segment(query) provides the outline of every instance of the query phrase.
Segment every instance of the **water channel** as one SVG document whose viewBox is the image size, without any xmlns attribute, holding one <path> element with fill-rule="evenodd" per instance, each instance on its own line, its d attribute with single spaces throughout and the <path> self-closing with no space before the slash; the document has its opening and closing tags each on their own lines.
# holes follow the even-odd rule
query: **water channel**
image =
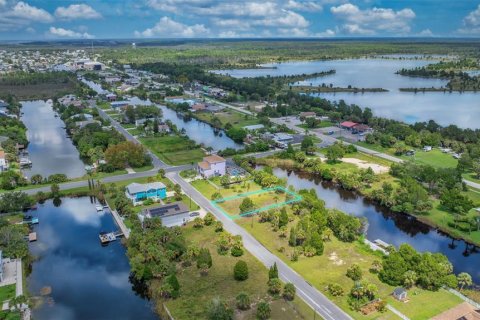
<svg viewBox="0 0 480 320">
<path fill-rule="evenodd" d="M 37 259 L 33 262 L 31 274 L 27 277 L 28 289 L 31 295 L 37 297 L 51 289 L 51 293 L 41 297 L 42 302 L 39 307 L 33 309 L 33 318 L 40 320 L 126 319 L 159 319 L 154 313 L 150 302 L 141 297 L 142 286 L 132 284 L 129 279 L 130 269 L 124 246 L 118 240 L 102 248 L 98 236 L 99 232 L 118 230 L 110 213 L 98 213 L 88 197 L 81 198 L 63 198 L 60 206 L 56 207 L 51 200 L 39 205 L 37 210 L 28 213 L 39 218 L 40 223 L 34 228 L 37 233 L 38 241 L 30 244 L 30 251 Z"/>
<path fill-rule="evenodd" d="M 85 164 L 79 159 L 79 154 L 72 142 L 67 136 L 64 128 L 65 124 L 59 117 L 56 117 L 51 104 L 41 100 L 35 101 L 26 101 L 22 102 L 22 114 L 21 119 L 27 128 L 27 138 L 29 142 L 28 149 L 29 157 L 32 162 L 32 167 L 22 171 L 28 178 L 35 174 L 40 174 L 44 177 L 57 173 L 65 174 L 70 178 L 79 177 L 85 175 Z"/>
<path fill-rule="evenodd" d="M 313 178 L 307 174 L 292 172 L 278 168 L 273 168 L 273 174 L 278 177 L 287 179 L 287 184 L 292 186 L 296 189 L 314 189 L 320 199 L 324 200 L 327 208 L 334 208 L 359 217 L 364 217 L 368 220 L 367 239 L 372 240 L 380 239 L 397 247 L 403 243 L 408 243 L 421 252 L 439 252 L 445 254 L 453 264 L 455 273 L 468 272 L 476 283 L 480 283 L 480 249 L 459 240 L 454 240 L 446 235 L 404 214 L 394 213 L 384 207 L 377 205 L 353 192 L 344 190 L 328 182 Z"/>
<path fill-rule="evenodd" d="M 348 103 L 356 104 L 363 108 L 370 107 L 376 115 L 412 123 L 418 121 L 426 121 L 432 119 L 445 126 L 452 124 L 465 128 L 479 128 L 478 121 L 475 121 L 480 118 L 480 104 L 479 93 L 457 93 L 430 92 L 424 93 L 400 92 L 398 88 L 421 87 L 440 87 L 446 85 L 447 80 L 407 77 L 395 74 L 395 72 L 403 68 L 412 68 L 424 66 L 437 60 L 405 59 L 390 59 L 371 58 L 367 59 L 353 59 L 339 60 L 290 62 L 262 65 L 270 69 L 220 70 L 215 72 L 238 77 L 279 76 L 283 75 L 306 74 L 336 69 L 336 73 L 328 76 L 309 79 L 298 84 L 318 86 L 323 84 L 344 87 L 350 86 L 362 88 L 384 88 L 390 92 L 344 93 L 323 93 L 315 95 L 334 101 L 344 100 Z"/>
</svg>

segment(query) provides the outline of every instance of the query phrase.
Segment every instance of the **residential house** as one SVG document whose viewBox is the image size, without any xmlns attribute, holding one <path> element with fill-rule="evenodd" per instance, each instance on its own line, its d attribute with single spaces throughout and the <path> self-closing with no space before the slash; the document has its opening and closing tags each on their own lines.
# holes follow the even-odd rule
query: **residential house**
<svg viewBox="0 0 480 320">
<path fill-rule="evenodd" d="M 8 104 L 5 102 L 1 100 L 0 101 L 0 112 L 2 112 L 6 114 L 7 112 L 8 114 L 8 110 L 9 104 Z"/>
<path fill-rule="evenodd" d="M 202 162 L 199 162 L 197 166 L 197 170 L 200 175 L 205 178 L 209 178 L 213 176 L 223 176 L 226 172 L 226 160 L 218 155 L 209 155 L 211 156 L 204 157 Z"/>
<path fill-rule="evenodd" d="M 403 301 L 407 299 L 407 290 L 405 288 L 401 287 L 397 287 L 393 292 L 392 294 L 394 298 L 400 301 Z"/>
<path fill-rule="evenodd" d="M 371 129 L 368 125 L 362 124 L 356 124 L 352 129 L 352 133 L 361 133 L 359 134 L 365 133 L 371 131 Z"/>
<path fill-rule="evenodd" d="M 156 206 L 151 208 L 144 209 L 142 213 L 143 219 L 146 218 L 158 217 L 162 220 L 162 225 L 168 227 L 179 226 L 183 225 L 188 222 L 190 218 L 189 211 L 188 207 L 182 202 L 176 202 L 169 204 Z"/>
<path fill-rule="evenodd" d="M 166 197 L 166 187 L 163 183 L 159 182 L 154 182 L 152 183 L 148 183 L 144 184 L 134 183 L 127 185 L 125 194 L 133 203 L 135 205 L 141 204 L 144 200 L 151 199 L 155 201 L 167 198 Z"/>
<path fill-rule="evenodd" d="M 97 120 L 85 120 L 83 121 L 77 121 L 75 122 L 75 126 L 80 129 L 81 129 L 90 124 L 96 124 L 101 125 L 101 122 Z"/>
<path fill-rule="evenodd" d="M 170 128 L 167 124 L 163 123 L 160 123 L 158 126 L 158 131 L 162 133 L 170 133 Z"/>
<path fill-rule="evenodd" d="M 202 111 L 206 109 L 206 105 L 201 103 L 196 103 L 191 107 L 193 112 L 200 111 Z"/>
<path fill-rule="evenodd" d="M 4 151 L 5 150 L 0 150 L 0 172 L 6 171 L 8 168 L 8 164 L 6 159 L 6 155 Z"/>
<path fill-rule="evenodd" d="M 123 108 L 124 108 L 131 104 L 130 103 L 129 101 L 115 101 L 110 103 L 112 109 Z"/>
<path fill-rule="evenodd" d="M 106 97 L 107 101 L 111 102 L 116 101 L 117 97 L 117 95 L 112 93 L 110 93 L 106 95 Z"/>
<path fill-rule="evenodd" d="M 262 124 L 256 124 L 258 125 L 253 125 L 245 126 L 242 128 L 248 131 L 256 131 L 264 128 L 264 125 Z"/>
<path fill-rule="evenodd" d="M 432 151 L 432 146 L 424 146 L 423 149 L 424 152 L 427 152 Z"/>
</svg>

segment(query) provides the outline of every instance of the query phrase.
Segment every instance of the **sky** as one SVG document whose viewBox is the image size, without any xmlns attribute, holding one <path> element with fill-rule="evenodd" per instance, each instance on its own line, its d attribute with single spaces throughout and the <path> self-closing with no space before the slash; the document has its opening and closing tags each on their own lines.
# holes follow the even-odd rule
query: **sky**
<svg viewBox="0 0 480 320">
<path fill-rule="evenodd" d="M 261 0 L 86 0 L 82 1 L 62 0 L 0 0 L 0 40 L 100 39 L 183 38 L 193 38 L 318 37 L 480 37 L 480 0 Z"/>
</svg>

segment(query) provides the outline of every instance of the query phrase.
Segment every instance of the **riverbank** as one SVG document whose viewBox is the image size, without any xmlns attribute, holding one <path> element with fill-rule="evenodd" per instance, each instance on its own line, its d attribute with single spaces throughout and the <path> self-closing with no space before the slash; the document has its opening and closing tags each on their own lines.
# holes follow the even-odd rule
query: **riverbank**
<svg viewBox="0 0 480 320">
<path fill-rule="evenodd" d="M 381 88 L 368 88 L 346 87 L 340 87 L 318 86 L 290 86 L 289 88 L 294 91 L 304 93 L 355 93 L 378 92 L 388 92 L 389 90 Z"/>
</svg>

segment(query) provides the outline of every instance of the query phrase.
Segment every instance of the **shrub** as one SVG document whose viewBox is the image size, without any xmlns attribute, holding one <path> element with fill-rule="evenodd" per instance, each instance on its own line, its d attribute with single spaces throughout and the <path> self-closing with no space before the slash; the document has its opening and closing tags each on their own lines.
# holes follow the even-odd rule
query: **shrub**
<svg viewBox="0 0 480 320">
<path fill-rule="evenodd" d="M 270 319 L 271 311 L 270 307 L 268 303 L 264 301 L 262 301 L 258 303 L 256 315 L 257 319 L 262 320 Z"/>
<path fill-rule="evenodd" d="M 246 262 L 242 260 L 241 260 L 237 262 L 234 267 L 234 276 L 235 280 L 239 281 L 243 281 L 247 279 L 248 279 L 248 266 Z"/>
<path fill-rule="evenodd" d="M 193 221 L 193 224 L 194 228 L 202 228 L 204 225 L 204 221 L 200 217 L 196 217 Z"/>
<path fill-rule="evenodd" d="M 68 179 L 66 175 L 64 174 L 53 174 L 48 177 L 48 182 L 51 183 L 60 183 L 68 181 Z"/>
<path fill-rule="evenodd" d="M 216 298 L 211 301 L 211 302 L 208 307 L 207 314 L 207 319 L 212 320 L 233 320 L 233 310 L 230 309 L 225 302 L 217 298 Z"/>
<path fill-rule="evenodd" d="M 347 269 L 346 276 L 350 278 L 354 281 L 358 281 L 361 280 L 362 276 L 362 272 L 358 264 L 353 264 Z"/>
<path fill-rule="evenodd" d="M 251 305 L 250 298 L 247 293 L 242 292 L 236 296 L 236 305 L 238 309 L 242 310 L 246 310 L 250 309 L 250 303 Z"/>
<path fill-rule="evenodd" d="M 171 292 L 171 296 L 172 298 L 176 298 L 179 296 L 180 292 L 180 285 L 177 278 L 175 274 L 172 274 L 166 278 L 166 281 L 170 286 L 172 290 Z"/>
<path fill-rule="evenodd" d="M 231 255 L 235 257 L 239 257 L 243 255 L 244 251 L 243 250 L 240 246 L 233 246 L 231 249 Z"/>
<path fill-rule="evenodd" d="M 287 300 L 291 301 L 294 300 L 296 292 L 296 290 L 295 286 L 291 283 L 286 283 L 288 284 L 285 284 L 283 292 L 283 297 Z"/>
<path fill-rule="evenodd" d="M 201 248 L 198 255 L 197 260 L 197 268 L 202 268 L 203 266 L 207 266 L 205 267 L 210 268 L 212 265 L 212 258 L 210 253 L 208 249 L 206 248 Z"/>
<path fill-rule="evenodd" d="M 342 287 L 338 284 L 334 283 L 335 284 L 329 284 L 327 287 L 328 292 L 333 296 L 342 296 L 344 293 L 344 291 Z"/>
<path fill-rule="evenodd" d="M 268 281 L 268 292 L 273 295 L 275 295 L 279 294 L 282 288 L 282 284 L 280 280 L 277 278 L 273 278 Z"/>
<path fill-rule="evenodd" d="M 220 221 L 216 221 L 215 224 L 215 232 L 222 232 L 223 230 L 223 223 Z"/>
<path fill-rule="evenodd" d="M 207 226 L 210 226 L 215 220 L 215 218 L 212 213 L 208 212 L 205 216 L 203 220 L 204 220 L 204 224 Z"/>
<path fill-rule="evenodd" d="M 276 263 L 276 261 L 269 269 L 269 280 L 272 279 L 278 278 L 278 269 Z"/>
<path fill-rule="evenodd" d="M 143 200 L 143 205 L 148 206 L 148 205 L 152 205 L 154 202 L 150 197 L 148 200 L 147 198 L 144 202 Z"/>
</svg>

